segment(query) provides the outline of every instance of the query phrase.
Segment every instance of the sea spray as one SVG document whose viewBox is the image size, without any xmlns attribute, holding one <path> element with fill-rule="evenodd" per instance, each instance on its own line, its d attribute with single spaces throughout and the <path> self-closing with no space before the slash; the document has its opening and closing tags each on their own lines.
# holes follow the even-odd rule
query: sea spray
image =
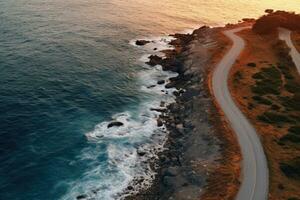
<svg viewBox="0 0 300 200">
<path fill-rule="evenodd" d="M 94 163 L 81 179 L 73 182 L 68 193 L 62 199 L 67 200 L 76 198 L 87 199 L 102 199 L 106 200 L 115 199 L 122 199 L 129 195 L 135 194 L 139 191 L 150 187 L 155 176 L 154 168 L 158 153 L 162 151 L 167 138 L 167 131 L 164 125 L 158 127 L 158 119 L 160 114 L 159 109 L 166 109 L 167 106 L 175 101 L 175 97 L 172 93 L 177 90 L 174 88 L 164 88 L 168 83 L 169 79 L 178 75 L 176 72 L 162 71 L 162 66 L 158 65 L 152 67 L 146 64 L 149 60 L 149 55 L 157 55 L 161 57 L 165 57 L 163 50 L 172 49 L 174 48 L 168 43 L 175 38 L 167 36 L 163 37 L 155 37 L 145 39 L 151 42 L 140 48 L 145 54 L 138 60 L 142 63 L 143 70 L 138 73 L 138 80 L 141 84 L 140 91 L 149 94 L 149 98 L 140 104 L 138 110 L 131 111 L 127 111 L 113 115 L 110 121 L 105 121 L 95 126 L 94 130 L 85 134 L 88 141 L 92 144 L 106 146 L 106 152 L 98 152 L 104 154 L 107 158 L 107 163 L 98 163 L 97 159 L 98 157 L 97 152 L 91 151 L 88 147 L 82 151 L 81 159 Z M 123 126 L 117 126 L 109 127 L 111 121 L 118 122 Z M 135 40 L 129 43 L 135 46 Z M 159 80 L 164 83 L 158 84 Z"/>
</svg>

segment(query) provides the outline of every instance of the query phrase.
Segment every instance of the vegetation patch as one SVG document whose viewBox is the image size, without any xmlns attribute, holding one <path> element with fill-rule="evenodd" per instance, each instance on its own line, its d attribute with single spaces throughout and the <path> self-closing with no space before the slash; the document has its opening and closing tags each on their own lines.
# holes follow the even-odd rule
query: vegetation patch
<svg viewBox="0 0 300 200">
<path fill-rule="evenodd" d="M 259 103 L 267 105 L 272 105 L 272 102 L 266 98 L 265 98 L 261 96 L 253 96 L 252 98 Z"/>
<path fill-rule="evenodd" d="M 251 62 L 253 63 L 248 63 L 247 66 L 250 67 L 256 67 L 256 63 Z"/>
<path fill-rule="evenodd" d="M 255 85 L 252 88 L 252 92 L 259 95 L 265 95 L 270 94 L 279 95 L 282 84 L 281 73 L 275 66 L 271 66 L 271 67 L 264 68 L 263 67 L 261 71 L 253 75 L 252 77 L 257 80 Z"/>
<path fill-rule="evenodd" d="M 289 178 L 293 179 L 300 180 L 300 157 L 298 157 L 290 161 L 284 163 L 280 163 L 280 168 L 283 173 Z"/>
<path fill-rule="evenodd" d="M 269 111 L 271 112 L 266 112 L 261 115 L 260 115 L 257 117 L 258 119 L 259 120 L 266 123 L 276 124 L 289 123 L 294 121 L 289 117 L 283 114 L 277 112 Z"/>
<path fill-rule="evenodd" d="M 299 23 L 300 19 L 300 15 L 296 14 L 292 12 L 279 11 L 273 12 L 274 11 L 270 12 L 267 12 L 267 14 L 259 18 L 256 22 L 253 27 L 253 29 L 256 33 L 263 34 L 268 34 L 275 31 L 279 27 L 283 27 L 292 30 L 300 30 L 300 25 Z"/>
<path fill-rule="evenodd" d="M 237 71 L 234 75 L 234 82 L 236 83 L 240 81 L 240 79 L 244 78 L 243 77 L 241 72 L 239 71 Z"/>
<path fill-rule="evenodd" d="M 290 142 L 298 144 L 300 143 L 300 126 L 294 126 L 290 128 L 289 129 L 288 134 L 287 134 L 281 138 L 280 139 L 280 143 Z"/>
<path fill-rule="evenodd" d="M 300 111 L 300 93 L 297 93 L 295 94 L 291 97 L 280 97 L 280 100 L 282 104 L 286 109 L 288 111 Z"/>
</svg>

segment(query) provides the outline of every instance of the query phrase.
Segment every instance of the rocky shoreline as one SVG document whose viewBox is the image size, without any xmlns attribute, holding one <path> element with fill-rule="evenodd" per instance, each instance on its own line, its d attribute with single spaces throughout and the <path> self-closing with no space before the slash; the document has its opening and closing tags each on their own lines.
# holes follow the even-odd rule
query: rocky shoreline
<svg viewBox="0 0 300 200">
<path fill-rule="evenodd" d="M 161 114 L 158 120 L 158 126 L 165 125 L 169 133 L 167 141 L 164 147 L 166 149 L 158 155 L 158 159 L 155 170 L 156 176 L 151 187 L 134 195 L 126 196 L 125 200 L 176 199 L 197 199 L 205 193 L 211 178 L 211 174 L 215 174 L 218 167 L 221 163 L 221 154 L 223 143 L 218 136 L 217 129 L 214 122 L 211 117 L 212 113 L 216 113 L 206 82 L 207 77 L 208 65 L 212 55 L 208 50 L 216 45 L 214 41 L 210 37 L 215 30 L 205 26 L 196 30 L 191 34 L 176 34 L 171 36 L 177 38 L 169 44 L 174 46 L 174 50 L 165 50 L 166 58 L 162 58 L 155 55 L 149 57 L 150 61 L 147 64 L 151 66 L 161 65 L 163 70 L 177 72 L 178 76 L 170 79 L 168 84 L 166 84 L 166 88 L 174 87 L 178 90 L 173 93 L 176 97 L 176 102 L 171 104 L 164 110 L 159 110 Z M 135 44 L 139 45 L 144 45 L 148 43 L 144 40 Z M 128 191 L 134 187 L 129 186 Z"/>
</svg>

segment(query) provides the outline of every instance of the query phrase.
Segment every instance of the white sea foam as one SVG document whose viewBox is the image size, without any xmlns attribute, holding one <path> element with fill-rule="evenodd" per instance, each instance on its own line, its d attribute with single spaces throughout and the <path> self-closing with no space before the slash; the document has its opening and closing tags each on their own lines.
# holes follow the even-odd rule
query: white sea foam
<svg viewBox="0 0 300 200">
<path fill-rule="evenodd" d="M 81 179 L 69 184 L 70 188 L 69 192 L 61 199 L 66 200 L 76 199 L 78 195 L 86 194 L 86 199 L 107 200 L 118 199 L 122 199 L 127 195 L 133 194 L 142 188 L 146 188 L 150 186 L 155 175 L 151 168 L 151 164 L 157 157 L 157 153 L 163 150 L 163 146 L 166 140 L 167 133 L 165 126 L 157 127 L 157 120 L 160 113 L 150 108 L 161 108 L 175 101 L 173 93 L 176 89 L 166 89 L 165 85 L 170 77 L 176 77 L 178 73 L 163 71 L 161 66 L 158 65 L 154 67 L 146 66 L 138 75 L 141 86 L 141 92 L 148 93 L 150 97 L 144 102 L 139 105 L 139 109 L 134 111 L 128 111 L 115 114 L 110 121 L 105 121 L 95 126 L 94 130 L 85 134 L 88 141 L 97 145 L 106 145 L 106 152 L 102 152 L 107 159 L 106 163 L 100 162 L 98 159 L 101 150 L 97 148 L 91 147 L 84 149 L 80 155 L 80 159 L 90 163 L 90 167 L 86 172 Z M 173 47 L 167 44 L 174 38 L 168 36 L 160 38 L 150 38 L 146 39 L 152 42 L 142 47 L 146 54 L 139 60 L 143 62 L 148 61 L 155 48 L 159 51 L 166 49 L 172 49 Z M 123 126 L 107 128 L 111 121 L 115 121 L 122 122 Z M 165 84 L 156 84 L 160 80 L 165 80 Z M 134 189 L 125 191 L 130 184 Z M 131 41 L 131 44 L 135 45 L 135 41 Z M 163 53 L 156 52 L 163 57 Z M 164 106 L 160 103 L 165 101 Z"/>
</svg>

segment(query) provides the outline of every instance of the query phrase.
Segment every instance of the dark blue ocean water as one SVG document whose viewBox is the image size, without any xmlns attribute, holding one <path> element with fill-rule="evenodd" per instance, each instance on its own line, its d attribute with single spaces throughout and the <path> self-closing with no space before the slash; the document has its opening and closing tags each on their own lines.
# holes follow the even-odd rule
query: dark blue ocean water
<svg viewBox="0 0 300 200">
<path fill-rule="evenodd" d="M 0 138 L 0 199 L 18 200 L 31 199 L 50 200 L 63 198 L 72 199 L 76 195 L 84 193 L 86 188 L 96 188 L 107 180 L 102 180 L 111 173 L 111 177 L 118 173 L 118 169 L 110 168 L 108 161 L 108 146 L 111 142 L 92 143 L 87 139 L 85 134 L 93 130 L 96 125 L 111 118 L 113 114 L 128 111 L 137 112 L 140 103 L 151 98 L 145 93 L 141 92 L 137 73 L 143 69 L 136 60 L 141 56 L 142 52 L 129 44 L 130 40 L 143 35 L 159 34 L 164 30 L 158 29 L 152 33 L 144 27 L 143 22 L 136 26 L 134 17 L 129 20 L 123 19 L 129 12 L 112 1 L 60 1 L 26 0 L 11 1 L 1 0 L 0 5 Z M 99 190 L 104 193 L 111 189 L 109 185 L 104 185 Z M 116 176 L 116 181 L 124 181 L 123 177 Z M 120 139 L 119 143 L 127 143 Z"/>
<path fill-rule="evenodd" d="M 211 24 L 223 23 L 222 19 L 227 18 L 231 20 L 240 18 L 237 12 L 233 17 L 225 12 L 216 18 L 211 17 L 217 12 L 206 13 L 208 5 L 200 1 L 190 1 L 189 7 L 184 0 L 174 1 L 165 0 L 159 3 L 149 1 L 93 0 L 0 0 L 0 200 L 40 200 L 73 199 L 78 195 L 97 191 L 96 199 L 112 199 L 127 183 L 134 174 L 142 173 L 134 153 L 137 147 L 153 142 L 150 136 L 155 130 L 155 121 L 147 111 L 150 104 L 159 102 L 158 94 L 141 89 L 141 84 L 151 83 L 153 76 L 166 77 L 158 70 L 147 71 L 138 60 L 146 51 L 130 45 L 131 39 L 153 35 L 157 36 L 193 27 L 204 22 Z M 114 117 L 124 122 L 125 128 L 106 130 L 107 123 Z"/>
</svg>

